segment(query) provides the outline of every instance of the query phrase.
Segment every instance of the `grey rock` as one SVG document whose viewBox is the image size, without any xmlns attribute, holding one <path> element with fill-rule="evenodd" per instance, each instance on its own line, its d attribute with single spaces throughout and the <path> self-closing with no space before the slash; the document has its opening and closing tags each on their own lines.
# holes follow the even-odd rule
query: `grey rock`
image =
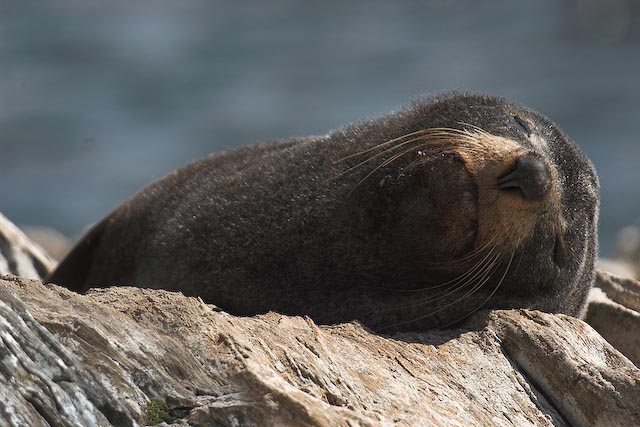
<svg viewBox="0 0 640 427">
<path fill-rule="evenodd" d="M 81 361 L 76 357 L 50 332 L 34 319 L 21 302 L 7 289 L 0 290 L 0 338 L 0 422 L 2 426 L 57 426 L 61 427 L 90 426 L 134 426 L 133 420 L 122 408 L 115 397 L 110 394 L 93 373 L 86 369 Z"/>
<path fill-rule="evenodd" d="M 640 366 L 640 282 L 634 279 L 621 277 L 607 272 L 597 271 L 594 282 L 595 286 L 591 291 L 586 320 L 596 330 L 610 343 L 638 366 Z"/>
<path fill-rule="evenodd" d="M 52 270 L 55 265 L 55 261 L 39 246 L 31 241 L 27 236 L 2 214 L 0 212 L 0 276 L 8 274 L 13 274 L 28 278 L 37 279 L 42 279 Z"/>
<path fill-rule="evenodd" d="M 597 260 L 596 268 L 601 271 L 607 272 L 617 276 L 624 277 L 636 277 L 636 271 L 635 267 L 632 263 L 618 259 L 601 258 Z"/>
<path fill-rule="evenodd" d="M 23 226 L 20 227 L 28 238 L 45 250 L 46 253 L 52 258 L 57 261 L 62 260 L 69 252 L 72 246 L 72 242 L 69 238 L 53 228 L 42 226 Z"/>
<path fill-rule="evenodd" d="M 633 277 L 640 278 L 640 226 L 636 225 L 631 225 L 622 229 L 618 234 L 616 243 L 618 260 L 626 263 L 632 266 L 634 273 Z"/>
</svg>

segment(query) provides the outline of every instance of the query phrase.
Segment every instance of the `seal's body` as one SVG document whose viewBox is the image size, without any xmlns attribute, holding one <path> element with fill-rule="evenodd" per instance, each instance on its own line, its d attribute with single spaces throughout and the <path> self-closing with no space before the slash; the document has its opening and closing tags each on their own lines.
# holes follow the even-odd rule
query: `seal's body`
<svg viewBox="0 0 640 427">
<path fill-rule="evenodd" d="M 453 94 L 421 101 L 403 112 L 344 128 L 324 136 L 257 145 L 213 155 L 188 165 L 147 186 L 87 233 L 48 280 L 82 293 L 92 286 L 127 285 L 176 290 L 195 295 L 232 313 L 246 315 L 270 311 L 309 315 L 318 323 L 334 323 L 356 319 L 378 331 L 413 330 L 448 326 L 481 307 L 526 307 L 579 316 L 590 288 L 597 246 L 598 184 L 592 165 L 560 130 L 540 114 L 493 97 L 465 94 Z"/>
</svg>

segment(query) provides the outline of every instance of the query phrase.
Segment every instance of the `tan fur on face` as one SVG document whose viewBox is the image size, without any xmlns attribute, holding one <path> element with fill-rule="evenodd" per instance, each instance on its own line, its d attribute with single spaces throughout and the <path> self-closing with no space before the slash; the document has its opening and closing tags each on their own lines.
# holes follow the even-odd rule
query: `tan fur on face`
<svg viewBox="0 0 640 427">
<path fill-rule="evenodd" d="M 477 212 L 478 230 L 476 246 L 480 247 L 491 241 L 503 251 L 513 250 L 523 241 L 527 240 L 531 235 L 537 222 L 543 217 L 550 217 L 555 225 L 553 232 L 556 236 L 561 235 L 564 228 L 564 222 L 559 211 L 560 195 L 557 180 L 557 172 L 551 163 L 547 163 L 551 173 L 551 184 L 548 192 L 542 200 L 527 200 L 511 192 L 503 191 L 497 188 L 497 179 L 511 169 L 518 158 L 529 153 L 515 141 L 488 133 L 478 128 L 455 132 L 456 138 L 451 141 L 455 145 L 455 150 L 463 160 L 468 171 L 478 188 Z"/>
</svg>

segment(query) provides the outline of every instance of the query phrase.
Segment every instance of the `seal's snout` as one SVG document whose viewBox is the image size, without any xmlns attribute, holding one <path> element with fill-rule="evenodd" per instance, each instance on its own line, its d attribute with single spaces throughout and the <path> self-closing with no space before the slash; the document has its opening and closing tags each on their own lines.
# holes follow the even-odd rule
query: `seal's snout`
<svg viewBox="0 0 640 427">
<path fill-rule="evenodd" d="M 517 191 L 524 199 L 531 200 L 538 200 L 545 196 L 550 186 L 552 177 L 549 169 L 545 161 L 537 156 L 528 154 L 518 157 L 515 162 L 514 167 L 498 178 L 497 185 L 500 190 Z"/>
</svg>

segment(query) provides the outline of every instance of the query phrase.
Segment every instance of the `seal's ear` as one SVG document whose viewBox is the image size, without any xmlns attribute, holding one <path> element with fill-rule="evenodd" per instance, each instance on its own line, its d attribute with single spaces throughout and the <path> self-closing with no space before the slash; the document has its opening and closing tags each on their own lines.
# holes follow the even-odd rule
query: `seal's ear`
<svg viewBox="0 0 640 427">
<path fill-rule="evenodd" d="M 66 257 L 46 279 L 44 283 L 51 283 L 63 286 L 75 292 L 82 292 L 86 291 L 86 280 L 90 270 L 95 254 L 109 218 L 109 217 L 90 229 L 80 240 Z"/>
</svg>

